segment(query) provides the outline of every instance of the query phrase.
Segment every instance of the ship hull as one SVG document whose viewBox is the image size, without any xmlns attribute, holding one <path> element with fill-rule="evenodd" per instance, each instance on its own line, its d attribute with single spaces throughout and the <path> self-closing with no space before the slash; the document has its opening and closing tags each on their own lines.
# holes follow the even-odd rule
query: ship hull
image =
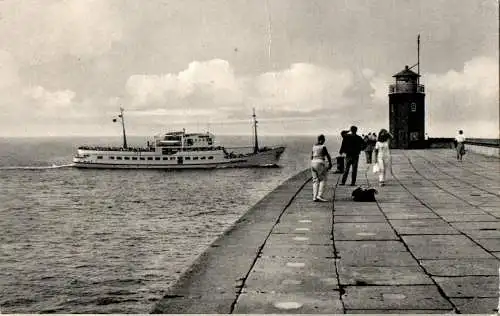
<svg viewBox="0 0 500 316">
<path fill-rule="evenodd" d="M 194 161 L 193 157 L 187 156 L 178 155 L 166 157 L 153 152 L 131 152 L 107 151 L 79 150 L 78 156 L 73 159 L 73 166 L 77 168 L 94 169 L 205 169 L 230 168 L 277 167 L 280 158 L 286 147 L 279 146 L 260 152 L 239 157 L 231 158 L 226 158 L 222 152 L 210 153 L 212 152 L 200 153 L 196 155 L 210 159 L 198 160 Z M 118 156 L 123 159 L 117 160 Z M 138 160 L 143 158 L 148 160 Z M 189 160 L 185 159 L 189 157 Z"/>
</svg>

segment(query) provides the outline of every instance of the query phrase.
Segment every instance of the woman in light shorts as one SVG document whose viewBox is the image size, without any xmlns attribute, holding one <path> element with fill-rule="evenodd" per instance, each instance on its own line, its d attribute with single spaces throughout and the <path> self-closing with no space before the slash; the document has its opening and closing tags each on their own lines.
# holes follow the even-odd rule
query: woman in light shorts
<svg viewBox="0 0 500 316">
<path fill-rule="evenodd" d="M 325 141 L 325 135 L 319 135 L 317 139 L 317 143 L 312 147 L 311 162 L 311 167 L 313 186 L 313 202 L 327 202 L 323 195 L 326 184 L 327 178 L 327 172 L 332 168 L 332 164 L 331 157 L 328 152 L 326 146 L 324 145 Z"/>
</svg>

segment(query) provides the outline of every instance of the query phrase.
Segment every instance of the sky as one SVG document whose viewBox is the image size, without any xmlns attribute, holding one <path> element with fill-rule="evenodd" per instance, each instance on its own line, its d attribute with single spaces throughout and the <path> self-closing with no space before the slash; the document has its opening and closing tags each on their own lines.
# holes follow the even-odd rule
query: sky
<svg viewBox="0 0 500 316">
<path fill-rule="evenodd" d="M 499 137 L 499 13 L 497 0 L 150 0 L 2 0 L 0 4 L 0 137 L 121 135 L 121 127 L 112 121 L 121 106 L 125 108 L 125 120 L 128 134 L 149 136 L 160 132 L 183 129 L 195 132 L 209 131 L 220 134 L 251 134 L 251 114 L 254 107 L 259 121 L 259 133 L 268 135 L 335 134 L 355 123 L 362 134 L 388 127 L 388 85 L 393 83 L 392 75 L 417 62 L 417 33 L 421 36 L 420 63 L 421 83 L 426 86 L 426 131 L 430 137 L 450 137 L 462 128 L 468 137 Z"/>
</svg>

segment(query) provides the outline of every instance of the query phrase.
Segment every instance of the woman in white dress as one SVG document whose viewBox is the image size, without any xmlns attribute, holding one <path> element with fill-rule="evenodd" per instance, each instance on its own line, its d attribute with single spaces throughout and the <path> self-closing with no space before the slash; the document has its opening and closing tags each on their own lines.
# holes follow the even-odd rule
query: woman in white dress
<svg viewBox="0 0 500 316">
<path fill-rule="evenodd" d="M 382 129 L 379 133 L 375 147 L 375 160 L 377 163 L 379 171 L 379 182 L 380 186 L 385 186 L 386 173 L 390 163 L 390 154 L 389 143 L 392 136 L 386 129 Z"/>
<path fill-rule="evenodd" d="M 326 185 L 327 177 L 327 173 L 332 167 L 332 163 L 331 158 L 324 144 L 325 142 L 325 135 L 319 135 L 316 144 L 312 147 L 311 160 L 311 167 L 313 186 L 313 202 L 325 202 L 327 201 L 323 196 L 324 189 Z"/>
</svg>

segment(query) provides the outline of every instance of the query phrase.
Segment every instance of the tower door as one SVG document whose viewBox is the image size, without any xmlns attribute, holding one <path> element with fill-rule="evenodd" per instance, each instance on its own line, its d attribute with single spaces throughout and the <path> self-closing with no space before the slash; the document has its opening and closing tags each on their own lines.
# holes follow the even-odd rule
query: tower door
<svg viewBox="0 0 500 316">
<path fill-rule="evenodd" d="M 408 134 L 406 130 L 404 129 L 400 129 L 398 132 L 398 142 L 399 148 L 408 148 Z"/>
</svg>

